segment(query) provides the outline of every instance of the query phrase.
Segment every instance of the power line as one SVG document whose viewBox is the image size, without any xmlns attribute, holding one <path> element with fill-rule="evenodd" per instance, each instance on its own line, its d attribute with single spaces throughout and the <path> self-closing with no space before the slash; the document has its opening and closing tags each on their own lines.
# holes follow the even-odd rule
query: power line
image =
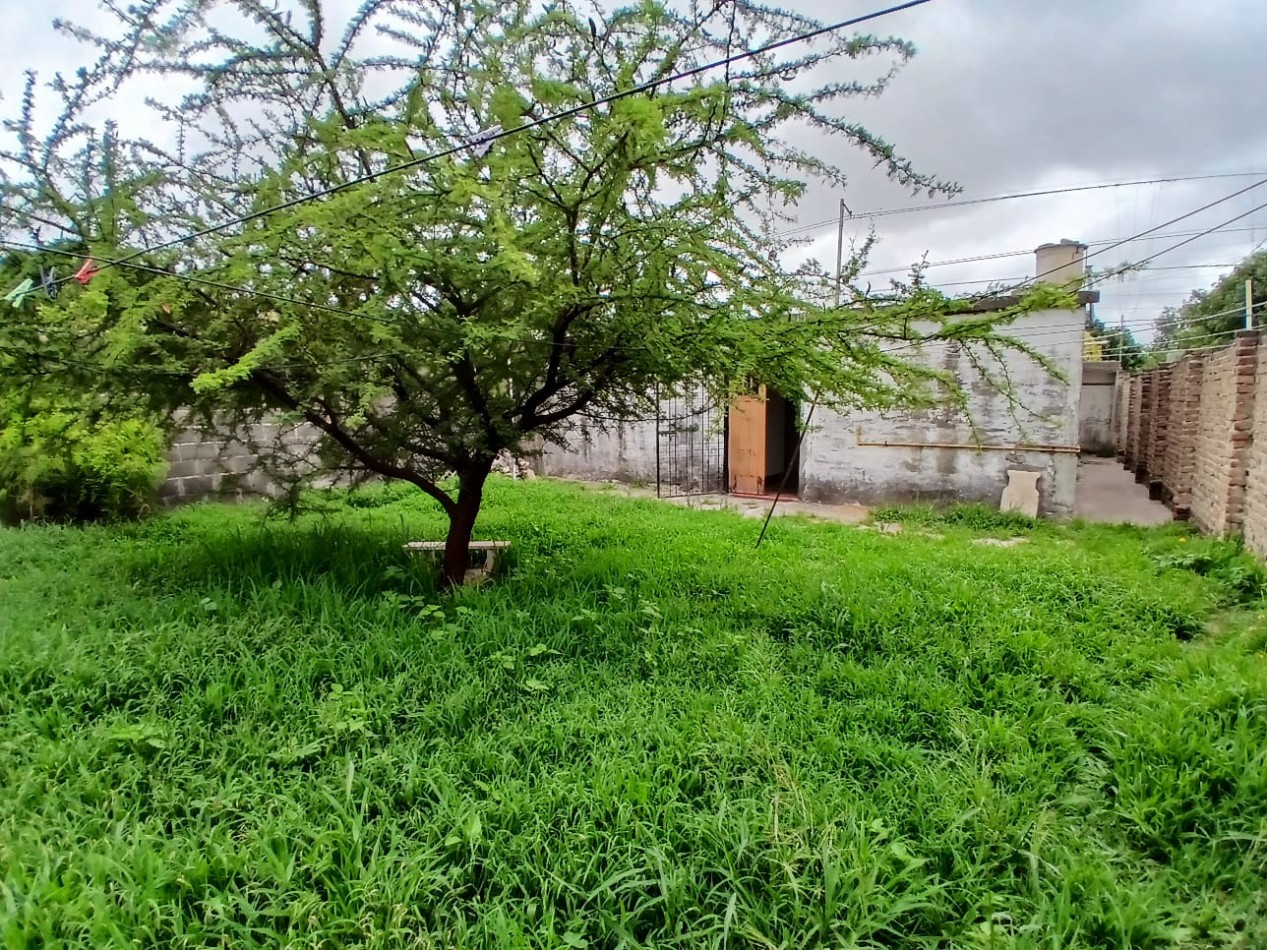
<svg viewBox="0 0 1267 950">
<path fill-rule="evenodd" d="M 922 263 L 917 266 L 924 268 L 938 267 L 1033 255 L 1034 249 L 1019 249 L 1010 251 L 990 252 L 972 256 Z M 1143 240 L 1151 241 L 1202 233 L 1198 231 L 1180 231 L 1154 234 L 1143 237 L 1134 236 L 1126 241 Z M 911 265 L 871 270 L 860 273 L 858 277 L 876 276 L 910 271 Z M 1083 242 L 1088 248 L 1111 244 L 1119 244 L 1123 239 L 1118 237 Z M 1226 228 L 1220 233 L 1233 234 L 1262 230 L 1257 227 Z M 1233 267 L 1238 265 L 1232 264 L 1223 266 Z"/>
<path fill-rule="evenodd" d="M 1084 256 L 1083 262 L 1099 256 L 1147 235 L 1153 234 L 1165 228 L 1246 193 L 1267 183 L 1267 177 L 1223 197 L 1207 203 L 1193 210 L 1100 249 Z M 1154 254 L 1136 264 L 1144 264 L 1168 252 L 1214 232 L 1226 224 L 1239 220 L 1267 206 L 1265 203 L 1224 223 L 1199 233 L 1195 236 Z M 1029 283 L 1040 281 L 1045 277 L 1064 270 L 1064 265 L 1051 268 L 1017 285 L 1011 290 L 1017 290 Z"/>
<path fill-rule="evenodd" d="M 927 4 L 932 0 L 907 0 L 902 3 L 789 37 L 758 48 L 730 55 L 663 78 L 657 79 L 529 121 L 513 128 L 491 130 L 478 136 L 481 146 L 627 98 L 649 92 L 678 81 L 690 79 L 712 70 L 730 65 L 863 23 Z M 115 265 L 126 263 L 144 255 L 172 248 L 306 203 L 324 198 L 385 176 L 418 167 L 469 149 L 473 143 L 467 139 L 459 144 L 324 188 L 216 225 L 210 226 L 133 253 L 115 261 Z M 63 278 L 58 284 L 74 278 Z"/>
<path fill-rule="evenodd" d="M 1251 209 L 1220 224 L 1207 229 L 1185 240 L 1181 241 L 1150 256 L 1147 260 L 1152 260 L 1203 237 L 1216 232 L 1227 225 L 1267 207 L 1267 202 Z M 1267 178 L 1254 184 L 1171 220 L 1142 232 L 1137 236 L 1153 233 L 1164 227 L 1194 215 L 1233 198 L 1263 184 L 1267 184 Z M 1046 271 L 1009 289 L 1014 292 L 1025 284 L 1064 269 L 1063 266 Z M 900 350 L 920 345 L 929 341 L 915 340 L 895 347 L 892 350 Z M 1119 245 L 1111 245 L 1094 254 L 1104 253 Z M 981 300 L 988 299 L 988 296 L 1000 296 L 1000 294 L 994 293 L 987 296 L 981 295 L 976 299 Z M 1085 328 L 1080 333 L 1078 338 L 1083 338 L 1085 334 Z M 1118 244 L 1125 243 L 1135 238 L 1128 238 Z M 865 326 L 858 329 L 866 329 L 869 327 Z M 1087 258 L 1095 256 L 1087 254 Z M 1251 313 L 1254 308 L 1251 303 Z M 872 324 L 871 329 L 876 325 Z"/>
<path fill-rule="evenodd" d="M 1267 207 L 1267 201 L 1247 211 L 1234 217 L 1221 224 L 1210 228 L 1193 236 L 1187 238 L 1152 254 L 1135 263 L 1135 266 L 1142 266 L 1163 255 L 1193 242 L 1207 235 L 1215 232 L 1227 225 L 1243 219 Z M 1266 179 L 1258 184 L 1267 182 Z"/>
<path fill-rule="evenodd" d="M 1262 174 L 1262 172 L 1242 172 L 1238 173 L 1218 173 L 1117 182 L 1100 183 L 997 195 L 980 198 L 953 200 L 941 204 L 880 209 L 870 212 L 856 212 L 849 217 L 854 220 L 939 210 L 943 209 L 1027 198 L 1107 189 L 1192 181 L 1250 177 Z M 838 218 L 833 218 L 794 227 L 778 233 L 778 236 L 786 236 L 837 224 Z"/>
</svg>

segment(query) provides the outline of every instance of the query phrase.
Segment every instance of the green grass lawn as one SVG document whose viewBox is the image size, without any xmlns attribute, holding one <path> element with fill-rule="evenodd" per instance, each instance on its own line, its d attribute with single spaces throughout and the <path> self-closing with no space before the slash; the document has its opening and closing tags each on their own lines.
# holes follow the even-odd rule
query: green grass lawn
<svg viewBox="0 0 1267 950">
<path fill-rule="evenodd" d="M 0 932 L 8 946 L 745 947 L 879 946 L 1267 947 L 1267 622 L 1258 615 L 1261 574 L 1229 545 L 1164 531 L 1024 524 L 977 510 L 886 512 L 907 522 L 903 535 L 777 518 L 765 545 L 753 552 L 759 522 L 556 484 L 495 482 L 477 535 L 514 541 L 514 558 L 497 584 L 440 598 L 400 542 L 440 535 L 439 512 L 419 494 L 392 489 L 323 499 L 332 509 L 291 523 L 263 520 L 259 507 L 200 506 L 129 527 L 0 530 Z M 1028 537 L 1011 549 L 972 544 L 974 537 Z"/>
</svg>

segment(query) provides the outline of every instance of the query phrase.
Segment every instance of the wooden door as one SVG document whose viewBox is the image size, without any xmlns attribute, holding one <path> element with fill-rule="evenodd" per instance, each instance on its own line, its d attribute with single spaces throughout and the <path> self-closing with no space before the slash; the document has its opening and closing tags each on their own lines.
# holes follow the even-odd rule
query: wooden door
<svg viewBox="0 0 1267 950">
<path fill-rule="evenodd" d="M 755 394 L 735 397 L 730 408 L 728 454 L 730 491 L 739 494 L 763 495 L 766 491 L 767 469 L 767 422 L 768 402 L 765 388 L 761 387 Z"/>
</svg>

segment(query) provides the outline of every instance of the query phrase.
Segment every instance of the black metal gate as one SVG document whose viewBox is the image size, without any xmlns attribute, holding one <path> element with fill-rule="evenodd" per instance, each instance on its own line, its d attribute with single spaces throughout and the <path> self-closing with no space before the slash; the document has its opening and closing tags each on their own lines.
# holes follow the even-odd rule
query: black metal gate
<svg viewBox="0 0 1267 950">
<path fill-rule="evenodd" d="M 702 391 L 694 390 L 665 397 L 657 391 L 656 496 L 665 497 L 724 492 L 728 490 L 727 442 L 729 421 L 727 408 Z"/>
</svg>

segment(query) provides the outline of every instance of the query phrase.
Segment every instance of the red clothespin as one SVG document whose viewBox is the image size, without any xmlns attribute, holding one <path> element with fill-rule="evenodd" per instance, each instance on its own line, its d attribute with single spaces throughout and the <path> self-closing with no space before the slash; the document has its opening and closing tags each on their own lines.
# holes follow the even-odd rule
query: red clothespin
<svg viewBox="0 0 1267 950">
<path fill-rule="evenodd" d="M 77 273 L 75 274 L 74 279 L 84 285 L 87 285 L 100 269 L 95 266 L 92 259 L 88 258 Z"/>
</svg>

